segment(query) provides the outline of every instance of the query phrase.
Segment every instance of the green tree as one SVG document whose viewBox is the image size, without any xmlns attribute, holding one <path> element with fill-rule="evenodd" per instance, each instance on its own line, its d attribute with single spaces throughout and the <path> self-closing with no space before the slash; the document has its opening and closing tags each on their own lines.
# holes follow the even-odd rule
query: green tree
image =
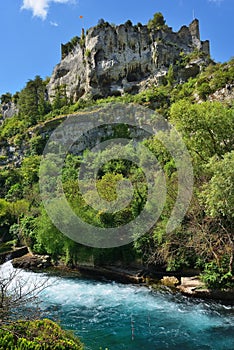
<svg viewBox="0 0 234 350">
<path fill-rule="evenodd" d="M 5 199 L 1 199 L 0 197 L 0 227 L 10 224 L 12 220 L 11 205 L 11 203 L 7 202 Z"/>
<path fill-rule="evenodd" d="M 12 94 L 10 92 L 6 92 L 8 93 L 3 94 L 0 96 L 0 100 L 1 104 L 7 103 L 12 101 Z"/>
<path fill-rule="evenodd" d="M 234 217 L 234 210 L 233 212 L 234 204 L 234 150 L 225 154 L 221 160 L 219 160 L 215 157 L 212 158 L 209 163 L 209 168 L 212 174 L 210 181 L 206 184 L 203 191 L 202 196 L 205 201 L 206 210 L 208 214 L 214 217 L 220 216 L 226 218 L 231 222 Z"/>
<path fill-rule="evenodd" d="M 38 181 L 38 173 L 40 162 L 41 157 L 37 155 L 33 155 L 24 159 L 21 166 L 20 170 L 20 174 L 21 174 L 23 180 L 23 184 L 27 186 L 32 184 Z"/>
<path fill-rule="evenodd" d="M 149 30 L 153 30 L 156 29 L 156 30 L 160 29 L 164 29 L 166 26 L 166 22 L 164 18 L 164 17 L 161 12 L 158 12 L 154 14 L 153 19 L 149 20 L 148 24 L 147 25 L 147 26 Z"/>
<path fill-rule="evenodd" d="M 37 218 L 36 223 L 36 235 L 35 233 L 36 242 L 34 248 L 40 253 L 49 253 L 56 263 L 60 257 L 64 255 L 65 251 L 65 247 L 64 243 L 65 239 L 62 233 L 55 227 L 46 213 L 45 210 L 42 210 L 41 215 Z"/>
<path fill-rule="evenodd" d="M 211 172 L 211 177 L 208 183 L 204 185 L 203 190 L 200 197 L 205 207 L 206 213 L 213 219 L 213 223 L 216 227 L 221 236 L 219 240 L 221 249 L 216 250 L 217 259 L 216 264 L 220 267 L 222 261 L 222 268 L 224 268 L 224 261 L 226 261 L 226 268 L 228 267 L 229 272 L 233 272 L 234 244 L 234 228 L 233 224 L 234 212 L 233 210 L 234 206 L 234 151 L 226 153 L 220 161 L 215 157 L 212 158 L 209 163 L 209 168 Z M 220 259 L 218 256 L 220 253 Z"/>
<path fill-rule="evenodd" d="M 227 152 L 232 150 L 234 142 L 234 109 L 226 107 L 226 106 L 219 102 L 204 102 L 200 104 L 194 104 L 186 100 L 182 100 L 173 104 L 170 111 L 170 121 L 182 135 L 185 142 L 193 158 L 195 167 L 196 166 L 202 163 L 204 166 L 212 156 L 217 155 L 219 159 Z"/>
<path fill-rule="evenodd" d="M 19 112 L 22 118 L 26 118 L 31 126 L 32 125 L 36 124 L 37 120 L 40 120 L 41 116 L 42 116 L 49 112 L 50 108 L 49 102 L 47 101 L 46 94 L 46 85 L 40 76 L 36 76 L 33 80 L 28 81 L 25 88 L 19 93 L 19 97 L 18 102 Z"/>
</svg>

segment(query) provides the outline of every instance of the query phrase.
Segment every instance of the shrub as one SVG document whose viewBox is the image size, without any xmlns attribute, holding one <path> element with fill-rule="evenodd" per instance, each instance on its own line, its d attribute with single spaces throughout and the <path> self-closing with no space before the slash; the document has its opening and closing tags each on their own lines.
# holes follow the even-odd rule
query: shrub
<svg viewBox="0 0 234 350">
<path fill-rule="evenodd" d="M 0 331 L 0 349 L 29 350 L 83 350 L 83 346 L 79 340 L 79 339 L 74 337 L 72 333 L 63 330 L 55 323 L 47 319 L 42 320 L 30 321 L 19 321 L 9 325 L 4 325 Z"/>
<path fill-rule="evenodd" d="M 90 49 L 86 49 L 85 54 L 86 57 L 89 58 L 91 57 L 91 50 Z"/>
<path fill-rule="evenodd" d="M 224 288 L 231 287 L 232 281 L 232 274 L 224 264 L 221 264 L 221 266 L 218 266 L 216 262 L 213 261 L 206 264 L 205 267 L 204 271 L 201 277 L 203 281 L 204 281 L 208 288 L 215 289 L 220 289 Z"/>
<path fill-rule="evenodd" d="M 208 95 L 212 92 L 210 87 L 209 84 L 210 83 L 205 82 L 203 83 L 199 86 L 197 88 L 199 97 L 204 100 L 206 100 Z"/>
</svg>

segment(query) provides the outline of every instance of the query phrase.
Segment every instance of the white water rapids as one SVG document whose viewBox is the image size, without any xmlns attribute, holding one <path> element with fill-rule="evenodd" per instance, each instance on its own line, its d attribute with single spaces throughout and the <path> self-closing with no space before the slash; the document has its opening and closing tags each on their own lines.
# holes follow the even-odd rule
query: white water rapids
<svg viewBox="0 0 234 350">
<path fill-rule="evenodd" d="M 234 350 L 234 307 L 219 303 L 187 298 L 179 294 L 174 295 L 168 292 L 151 291 L 149 288 L 130 285 L 124 285 L 112 282 L 104 282 L 74 278 L 49 276 L 49 286 L 40 294 L 42 315 L 59 322 L 64 328 L 71 329 L 78 335 L 85 344 L 87 349 L 96 350 L 108 348 L 108 350 L 138 350 L 142 349 L 148 350 Z M 45 273 L 35 273 L 21 270 L 17 276 L 23 281 L 27 281 L 28 287 L 32 282 L 43 283 L 48 277 Z M 9 261 L 0 267 L 0 274 L 7 275 L 13 268 Z"/>
</svg>

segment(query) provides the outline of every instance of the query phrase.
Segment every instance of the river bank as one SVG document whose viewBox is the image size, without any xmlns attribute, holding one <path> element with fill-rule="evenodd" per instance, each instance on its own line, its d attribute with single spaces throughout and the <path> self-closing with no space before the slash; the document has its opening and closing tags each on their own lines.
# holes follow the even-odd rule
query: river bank
<svg viewBox="0 0 234 350">
<path fill-rule="evenodd" d="M 11 260 L 15 258 L 21 257 L 29 253 L 28 247 L 24 246 L 22 247 L 17 247 L 13 249 L 7 250 L 3 252 L 0 253 L 0 264 L 2 264 L 8 260 Z"/>
<path fill-rule="evenodd" d="M 48 255 L 35 255 L 28 253 L 20 257 L 14 258 L 12 261 L 13 266 L 16 268 L 28 269 L 34 271 L 40 271 L 42 270 L 52 274 L 75 277 L 89 278 L 97 280 L 107 280 L 127 284 L 135 284 L 148 286 L 149 288 L 156 289 L 168 289 L 173 293 L 178 292 L 189 297 L 205 299 L 211 299 L 226 302 L 233 305 L 234 303 L 234 289 L 224 290 L 213 290 L 207 289 L 203 282 L 201 281 L 200 276 L 192 273 L 183 274 L 183 272 L 152 271 L 142 266 L 116 266 L 112 265 L 106 266 L 93 266 L 81 265 L 74 267 L 68 267 L 62 263 L 54 265 Z"/>
</svg>

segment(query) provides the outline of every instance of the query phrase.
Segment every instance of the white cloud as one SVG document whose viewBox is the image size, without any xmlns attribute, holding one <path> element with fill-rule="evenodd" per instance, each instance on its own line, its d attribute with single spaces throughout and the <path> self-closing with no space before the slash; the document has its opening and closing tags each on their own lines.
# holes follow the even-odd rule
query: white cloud
<svg viewBox="0 0 234 350">
<path fill-rule="evenodd" d="M 56 27 L 58 27 L 58 23 L 53 21 L 50 21 L 50 25 Z"/>
<path fill-rule="evenodd" d="M 21 9 L 26 10 L 30 10 L 33 12 L 33 16 L 39 17 L 43 19 L 43 20 L 46 19 L 50 3 L 70 3 L 75 1 L 69 0 L 23 0 L 23 4 L 21 8 Z"/>
</svg>

